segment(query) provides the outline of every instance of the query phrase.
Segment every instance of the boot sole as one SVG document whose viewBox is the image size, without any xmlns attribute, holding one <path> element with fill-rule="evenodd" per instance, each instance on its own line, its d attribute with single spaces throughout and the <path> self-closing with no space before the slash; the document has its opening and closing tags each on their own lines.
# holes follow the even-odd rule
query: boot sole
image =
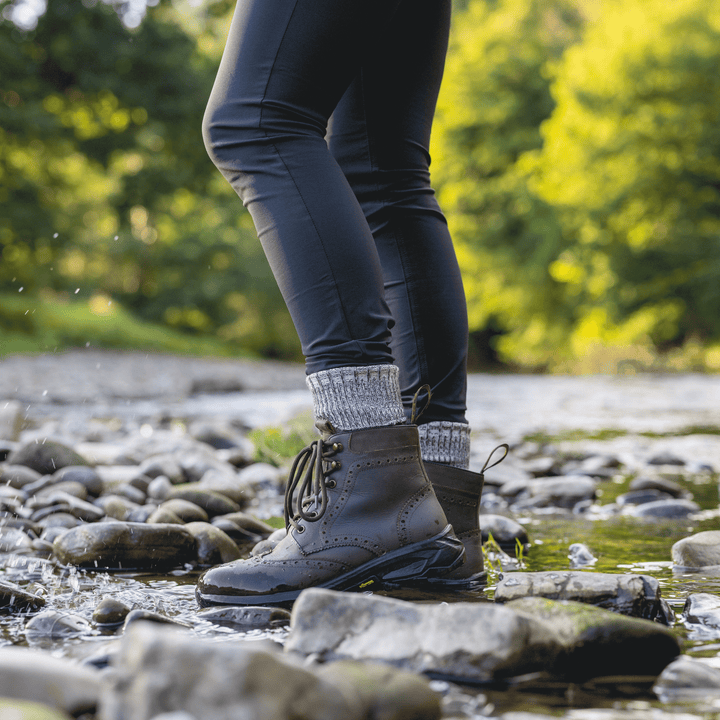
<svg viewBox="0 0 720 720">
<path fill-rule="evenodd" d="M 331 580 L 327 580 L 311 587 L 316 587 L 341 591 L 359 591 L 379 589 L 386 585 L 393 586 L 406 583 L 417 584 L 432 582 L 461 565 L 464 559 L 464 545 L 454 534 L 449 524 L 442 532 L 427 540 L 409 545 L 387 553 Z M 305 588 L 281 593 L 247 596 L 204 593 L 196 586 L 196 599 L 201 608 L 214 605 L 285 605 L 293 602 Z"/>
</svg>

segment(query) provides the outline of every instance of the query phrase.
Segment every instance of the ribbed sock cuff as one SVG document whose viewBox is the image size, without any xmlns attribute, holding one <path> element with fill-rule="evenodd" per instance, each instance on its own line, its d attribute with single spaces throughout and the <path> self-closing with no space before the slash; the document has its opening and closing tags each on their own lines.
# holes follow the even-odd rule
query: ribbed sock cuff
<svg viewBox="0 0 720 720">
<path fill-rule="evenodd" d="M 468 470 L 470 450 L 470 428 L 468 424 L 445 421 L 439 421 L 419 425 L 418 429 L 420 441 L 422 459 L 429 462 L 436 462 Z"/>
<path fill-rule="evenodd" d="M 354 430 L 366 428 L 401 424 L 406 421 L 399 386 L 399 368 L 393 365 L 375 365 L 336 368 L 311 374 L 305 379 L 313 397 L 315 417 L 317 421 L 327 420 L 336 430 Z"/>
</svg>

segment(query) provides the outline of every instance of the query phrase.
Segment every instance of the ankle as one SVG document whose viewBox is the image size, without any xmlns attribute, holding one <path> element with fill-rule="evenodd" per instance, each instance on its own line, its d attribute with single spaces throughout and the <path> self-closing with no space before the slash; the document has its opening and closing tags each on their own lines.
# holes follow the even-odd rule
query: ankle
<svg viewBox="0 0 720 720">
<path fill-rule="evenodd" d="M 467 469 L 469 465 L 470 443 L 470 429 L 469 424 L 445 421 L 437 421 L 420 425 L 418 429 L 420 440 L 422 459 L 427 462 L 439 463 L 463 469 Z"/>
<path fill-rule="evenodd" d="M 313 398 L 315 418 L 319 422 L 327 421 L 336 430 L 352 430 L 401 424 L 406 421 L 399 388 L 399 368 L 393 365 L 375 365 L 373 366 L 354 366 L 335 368 L 311 374 L 305 379 Z"/>
</svg>

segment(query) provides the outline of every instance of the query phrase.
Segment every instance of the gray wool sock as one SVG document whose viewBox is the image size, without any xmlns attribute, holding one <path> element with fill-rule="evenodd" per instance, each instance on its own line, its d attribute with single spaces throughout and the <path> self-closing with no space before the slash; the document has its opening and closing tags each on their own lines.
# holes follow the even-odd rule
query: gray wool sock
<svg viewBox="0 0 720 720">
<path fill-rule="evenodd" d="M 305 379 L 313 397 L 315 417 L 317 421 L 327 421 L 337 430 L 354 430 L 366 428 L 401 424 L 406 421 L 399 386 L 399 368 L 394 365 L 373 365 L 336 368 L 311 374 Z"/>
<path fill-rule="evenodd" d="M 438 421 L 419 425 L 418 430 L 420 438 L 421 454 L 424 461 L 440 463 L 468 470 L 470 450 L 470 429 L 468 424 L 445 421 Z"/>
</svg>

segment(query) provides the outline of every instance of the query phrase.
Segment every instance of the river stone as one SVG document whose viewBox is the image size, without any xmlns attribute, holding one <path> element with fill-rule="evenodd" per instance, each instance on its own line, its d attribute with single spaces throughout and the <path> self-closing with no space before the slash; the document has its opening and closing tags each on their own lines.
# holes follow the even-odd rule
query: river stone
<svg viewBox="0 0 720 720">
<path fill-rule="evenodd" d="M 9 486 L 17 489 L 21 489 L 26 486 L 40 479 L 43 476 L 39 472 L 23 465 L 0 464 L 0 484 Z"/>
<path fill-rule="evenodd" d="M 64 712 L 56 709 L 45 704 L 14 699 L 0 698 L 0 717 L 4 720 L 72 720 L 71 716 Z"/>
<path fill-rule="evenodd" d="M 56 503 L 65 505 L 67 508 L 67 512 L 81 520 L 88 522 L 96 522 L 105 517 L 105 511 L 94 504 L 85 501 L 61 490 L 55 490 L 55 493 L 49 493 L 46 497 L 47 501 L 51 501 Z M 84 486 L 80 485 L 84 489 Z"/>
<path fill-rule="evenodd" d="M 0 581 L 0 611 L 7 612 L 35 611 L 45 606 L 45 600 L 41 597 L 26 591 L 15 585 L 6 581 Z"/>
<path fill-rule="evenodd" d="M 428 680 L 416 674 L 386 666 L 345 660 L 319 666 L 317 671 L 318 675 L 340 690 L 347 696 L 355 695 L 363 709 L 363 717 L 378 720 L 440 720 L 442 713 L 440 696 L 431 689 Z"/>
<path fill-rule="evenodd" d="M 182 468 L 173 455 L 165 454 L 150 457 L 143 461 L 138 468 L 138 473 L 143 474 L 150 478 L 155 478 L 159 476 L 163 476 L 169 479 L 172 484 L 183 483 L 186 479 Z"/>
<path fill-rule="evenodd" d="M 674 497 L 669 494 L 652 488 L 641 490 L 633 490 L 618 496 L 615 502 L 620 506 L 640 505 L 662 500 L 672 499 Z"/>
<path fill-rule="evenodd" d="M 253 628 L 283 626 L 289 624 L 292 615 L 287 609 L 257 606 L 222 606 L 205 608 L 197 612 L 197 617 L 219 625 L 237 628 Z"/>
<path fill-rule="evenodd" d="M 12 441 L 18 441 L 23 422 L 23 408 L 18 401 L 8 400 L 0 405 L 0 439 Z"/>
<path fill-rule="evenodd" d="M 157 505 L 153 503 L 148 503 L 131 511 L 127 517 L 127 522 L 132 522 L 145 523 L 157 509 Z"/>
<path fill-rule="evenodd" d="M 490 535 L 503 549 L 510 549 L 514 550 L 518 541 L 524 546 L 530 543 L 526 529 L 518 522 L 510 518 L 501 515 L 493 514 L 481 514 L 479 519 L 483 543 L 488 542 Z"/>
<path fill-rule="evenodd" d="M 124 603 L 114 598 L 106 597 L 98 603 L 92 614 L 92 620 L 97 626 L 114 627 L 121 625 L 124 621 L 131 609 Z"/>
<path fill-rule="evenodd" d="M 239 485 L 237 476 L 233 470 L 232 474 L 214 469 L 209 469 L 202 477 L 198 483 L 198 487 L 204 489 L 214 491 L 220 493 L 234 502 L 240 507 L 245 506 L 255 496 L 255 492 L 250 487 Z"/>
<path fill-rule="evenodd" d="M 36 521 L 42 528 L 61 528 L 67 530 L 80 526 L 83 522 L 70 512 L 70 506 L 65 504 L 51 508 L 47 508 L 39 513 L 43 515 L 40 519 L 34 520 L 37 513 L 33 515 L 33 521 Z M 63 506 L 67 510 L 60 510 Z"/>
<path fill-rule="evenodd" d="M 240 485 L 251 488 L 255 491 L 267 489 L 276 489 L 284 484 L 286 476 L 283 470 L 268 463 L 258 462 L 260 463 L 254 463 L 240 470 L 236 476 Z"/>
<path fill-rule="evenodd" d="M 235 542 L 219 528 L 207 522 L 189 522 L 184 526 L 195 538 L 197 546 L 197 562 L 202 566 L 210 566 L 228 562 L 241 558 L 241 553 Z"/>
<path fill-rule="evenodd" d="M 179 498 L 190 502 L 202 508 L 210 518 L 220 515 L 224 515 L 235 512 L 240 511 L 240 506 L 236 503 L 224 495 L 216 491 L 207 489 L 200 487 L 198 483 L 187 484 L 175 486 L 168 495 L 168 499 Z"/>
<path fill-rule="evenodd" d="M 652 465 L 660 465 L 683 466 L 685 465 L 685 460 L 667 451 L 662 451 L 652 456 L 647 460 L 647 464 Z"/>
<path fill-rule="evenodd" d="M 551 626 L 544 622 L 490 603 L 417 604 L 373 595 L 342 593 L 313 587 L 302 592 L 293 606 L 290 634 L 284 649 L 307 655 L 317 653 L 325 660 L 352 659 L 392 664 L 411 671 L 435 674 L 466 682 L 487 682 L 494 679 L 541 671 L 553 665 L 562 648 Z"/>
<path fill-rule="evenodd" d="M 113 661 L 112 687 L 102 697 L 100 716 L 103 720 L 149 720 L 161 714 L 182 711 L 202 720 L 232 720 L 236 718 L 251 718 L 255 720 L 284 720 L 288 718 L 301 718 L 309 720 L 366 720 L 361 708 L 355 698 L 346 696 L 330 682 L 271 649 L 271 643 L 251 642 L 218 643 L 196 638 L 181 630 L 165 626 L 138 622 L 129 627 L 120 644 L 119 651 Z"/>
<path fill-rule="evenodd" d="M 87 488 L 82 484 L 75 481 L 58 481 L 51 484 L 33 494 L 31 501 L 48 498 L 52 498 L 54 493 L 60 492 L 72 496 L 81 500 L 86 500 L 88 496 Z"/>
<path fill-rule="evenodd" d="M 125 631 L 132 624 L 140 621 L 189 628 L 188 624 L 153 611 L 138 608 L 130 611 L 127 615 L 124 622 Z"/>
<path fill-rule="evenodd" d="M 92 568 L 133 569 L 151 569 L 155 570 L 173 568 L 194 560 L 196 553 L 195 539 L 184 526 L 171 524 L 147 524 L 111 521 L 84 525 L 70 530 L 54 540 L 53 547 L 56 558 L 63 564 Z"/>
<path fill-rule="evenodd" d="M 61 468 L 69 466 L 88 465 L 87 461 L 72 449 L 63 444 L 48 440 L 44 442 L 32 442 L 22 446 L 8 456 L 8 463 L 27 466 L 44 475 L 51 475 Z"/>
<path fill-rule="evenodd" d="M 664 613 L 661 601 L 659 583 L 655 578 L 647 575 L 601 573 L 577 571 L 547 571 L 543 572 L 520 572 L 506 573 L 498 583 L 495 592 L 495 601 L 501 603 L 525 597 L 540 597 L 556 600 L 570 600 L 585 603 L 626 615 L 643 618 L 661 620 Z"/>
<path fill-rule="evenodd" d="M 125 483 L 114 486 L 113 490 L 113 494 L 125 498 L 138 505 L 143 505 L 147 498 L 147 494 L 143 491 L 129 483 Z"/>
<path fill-rule="evenodd" d="M 29 620 L 25 627 L 25 636 L 29 644 L 48 647 L 55 643 L 89 634 L 91 630 L 89 623 L 81 616 L 66 612 L 49 609 L 38 614 Z"/>
<path fill-rule="evenodd" d="M 120 495 L 108 494 L 98 498 L 93 502 L 96 506 L 102 509 L 107 517 L 121 521 L 126 520 L 130 514 L 141 506 Z"/>
<path fill-rule="evenodd" d="M 173 524 L 184 525 L 184 521 L 169 508 L 156 507 L 154 511 L 147 517 L 146 522 L 149 524 L 158 524 L 169 523 Z"/>
<path fill-rule="evenodd" d="M 677 568 L 696 569 L 720 566 L 720 531 L 711 531 L 700 532 L 680 540 L 673 545 L 671 550 L 673 563 Z"/>
<path fill-rule="evenodd" d="M 687 596 L 682 615 L 684 621 L 689 624 L 702 626 L 703 629 L 716 631 L 713 635 L 717 635 L 720 630 L 720 597 L 709 593 L 692 593 Z"/>
<path fill-rule="evenodd" d="M 150 498 L 161 501 L 165 500 L 171 493 L 173 486 L 169 479 L 167 477 L 160 475 L 150 481 L 147 490 L 147 494 Z"/>
<path fill-rule="evenodd" d="M 696 503 L 690 500 L 673 498 L 654 501 L 635 506 L 624 508 L 622 514 L 640 518 L 684 519 L 691 515 L 700 511 L 700 506 Z"/>
<path fill-rule="evenodd" d="M 535 597 L 529 597 L 508 603 L 508 608 L 546 622 L 551 626 L 565 648 L 565 653 L 559 657 L 554 672 L 565 678 L 577 680 L 612 675 L 657 676 L 680 652 L 679 642 L 669 629 L 650 621 L 628 617 L 583 603 L 569 601 L 561 602 Z"/>
<path fill-rule="evenodd" d="M 64 467 L 54 473 L 54 479 L 58 481 L 71 481 L 81 483 L 86 489 L 88 494 L 94 497 L 98 497 L 103 492 L 104 486 L 103 482 L 98 472 L 93 468 L 81 465 L 79 466 L 70 466 Z"/>
<path fill-rule="evenodd" d="M 162 503 L 158 509 L 167 509 L 172 512 L 184 522 L 208 522 L 208 513 L 196 504 L 180 498 L 173 498 Z"/>
<path fill-rule="evenodd" d="M 236 524 L 239 528 L 246 531 L 251 534 L 266 537 L 270 536 L 275 530 L 275 528 L 251 515 L 241 511 L 230 513 L 216 518 L 219 519 L 226 519 L 231 521 Z"/>
<path fill-rule="evenodd" d="M 254 545 L 250 553 L 252 556 L 261 556 L 270 552 L 280 543 L 287 533 L 286 528 L 281 528 L 274 531 L 270 536 Z"/>
<path fill-rule="evenodd" d="M 629 491 L 637 491 L 653 489 L 666 493 L 677 498 L 687 497 L 688 493 L 680 484 L 668 479 L 657 477 L 649 477 L 641 476 L 635 478 L 629 483 Z"/>
<path fill-rule="evenodd" d="M 56 658 L 48 654 L 29 649 L 16 647 L 0 648 L 0 697 L 20 699 L 41 703 L 61 710 L 73 716 L 78 716 L 85 712 L 94 713 L 105 684 L 105 680 L 102 674 L 96 670 L 76 665 L 65 659 Z"/>
<path fill-rule="evenodd" d="M 653 690 L 663 702 L 671 702 L 679 700 L 690 700 L 694 699 L 703 700 L 709 695 L 720 696 L 720 670 L 700 660 L 683 655 L 679 657 L 664 669 L 654 686 Z"/>
<path fill-rule="evenodd" d="M 569 559 L 571 568 L 575 569 L 593 565 L 597 562 L 597 558 L 593 554 L 591 550 L 583 543 L 572 543 L 569 547 L 568 559 Z"/>
<path fill-rule="evenodd" d="M 0 527 L 0 553 L 16 553 L 30 550 L 32 547 L 32 540 L 24 531 L 18 528 L 4 527 Z"/>
</svg>

